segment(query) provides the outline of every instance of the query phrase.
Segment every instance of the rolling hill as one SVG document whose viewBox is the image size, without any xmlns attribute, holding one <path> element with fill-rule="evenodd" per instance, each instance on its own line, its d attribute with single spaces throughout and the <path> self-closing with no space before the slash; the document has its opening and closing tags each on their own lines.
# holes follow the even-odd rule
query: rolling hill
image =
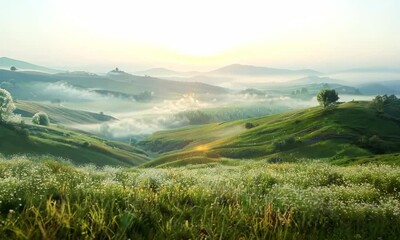
<svg viewBox="0 0 400 240">
<path fill-rule="evenodd" d="M 53 126 L 48 127 L 26 124 L 6 124 L 2 123 L 0 126 L 0 135 L 2 139 L 0 143 L 0 151 L 2 155 L 8 156 L 17 154 L 38 155 L 50 155 L 71 160 L 75 164 L 81 165 L 84 164 L 93 164 L 97 166 L 111 165 L 118 166 L 133 166 L 141 164 L 149 160 L 144 151 L 135 147 L 119 142 L 108 141 L 83 132 L 74 131 Z"/>
<path fill-rule="evenodd" d="M 356 159 L 361 156 L 373 156 L 377 154 L 397 154 L 400 150 L 400 121 L 398 117 L 398 109 L 390 109 L 384 114 L 377 114 L 376 110 L 370 107 L 370 102 L 350 102 L 337 105 L 335 109 L 325 111 L 319 107 L 293 111 L 276 115 L 238 121 L 211 124 L 155 133 L 143 141 L 139 145 L 148 150 L 160 153 L 158 158 L 145 164 L 147 166 L 172 165 L 219 161 L 226 158 L 235 159 L 263 159 L 269 161 L 292 161 L 296 159 L 308 158 L 315 159 L 326 158 L 331 160 L 340 159 Z"/>
<path fill-rule="evenodd" d="M 23 101 L 19 101 L 15 103 L 16 109 L 13 113 L 19 114 L 23 117 L 27 118 L 31 118 L 35 113 L 40 112 L 44 112 L 48 114 L 51 122 L 58 124 L 58 123 L 66 125 L 75 124 L 92 124 L 104 122 L 118 119 L 104 114 L 88 112 L 86 111 L 74 110 L 55 105 L 56 104 L 50 104 L 35 102 Z"/>
<path fill-rule="evenodd" d="M 11 66 L 15 66 L 18 70 L 39 71 L 40 72 L 53 73 L 62 72 L 61 70 L 57 70 L 41 66 L 37 65 L 27 62 L 14 59 L 6 57 L 0 57 L 0 68 L 9 69 L 10 69 Z"/>
</svg>

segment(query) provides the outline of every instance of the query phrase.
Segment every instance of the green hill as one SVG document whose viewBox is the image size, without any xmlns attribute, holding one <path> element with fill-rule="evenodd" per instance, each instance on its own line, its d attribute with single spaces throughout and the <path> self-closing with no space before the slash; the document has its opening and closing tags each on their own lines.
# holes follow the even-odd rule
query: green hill
<svg viewBox="0 0 400 240">
<path fill-rule="evenodd" d="M 34 125 L 8 124 L 0 124 L 0 154 L 7 156 L 17 154 L 40 155 L 51 155 L 68 159 L 77 164 L 93 164 L 99 166 L 107 165 L 126 166 L 132 166 L 144 163 L 149 160 L 145 153 L 139 149 L 123 143 L 108 141 L 82 132 L 78 132 L 54 127 L 46 127 Z"/>
<path fill-rule="evenodd" d="M 41 111 L 47 113 L 52 123 L 71 124 L 90 124 L 99 123 L 112 120 L 116 120 L 114 117 L 98 113 L 94 113 L 85 111 L 74 110 L 55 105 L 56 104 L 49 104 L 36 102 L 24 101 L 18 101 L 16 104 L 16 108 L 15 113 L 19 114 L 23 117 L 31 118 L 34 114 Z"/>
<path fill-rule="evenodd" d="M 398 117 L 399 107 L 395 108 L 391 107 L 383 114 L 378 114 L 376 110 L 370 107 L 370 102 L 347 102 L 339 105 L 333 109 L 324 111 L 321 107 L 317 107 L 264 117 L 237 121 L 211 124 L 155 133 L 143 141 L 139 145 L 148 150 L 160 153 L 158 158 L 145 164 L 148 166 L 153 166 L 165 164 L 179 165 L 176 161 L 180 161 L 184 164 L 191 163 L 191 158 L 195 162 L 206 162 L 219 161 L 224 158 L 237 159 L 263 159 L 269 161 L 291 161 L 296 159 L 309 158 L 348 159 L 356 161 L 363 161 L 356 157 L 365 156 L 372 156 L 376 154 L 387 154 L 400 152 L 400 121 Z M 393 155 L 394 159 L 400 157 Z"/>
</svg>

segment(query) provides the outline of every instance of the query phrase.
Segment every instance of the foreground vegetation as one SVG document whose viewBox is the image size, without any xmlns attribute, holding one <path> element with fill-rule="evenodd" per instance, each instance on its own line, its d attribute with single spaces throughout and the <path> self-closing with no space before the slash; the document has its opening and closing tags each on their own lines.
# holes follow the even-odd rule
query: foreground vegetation
<svg viewBox="0 0 400 240">
<path fill-rule="evenodd" d="M 232 161 L 225 164 L 192 165 L 181 168 L 152 169 L 97 167 L 92 166 L 76 167 L 68 163 L 47 158 L 31 159 L 24 157 L 0 160 L 0 239 L 166 239 L 361 239 L 397 239 L 400 233 L 400 167 L 385 165 L 370 165 L 341 167 L 319 162 L 269 164 L 249 161 L 244 162 Z"/>
</svg>

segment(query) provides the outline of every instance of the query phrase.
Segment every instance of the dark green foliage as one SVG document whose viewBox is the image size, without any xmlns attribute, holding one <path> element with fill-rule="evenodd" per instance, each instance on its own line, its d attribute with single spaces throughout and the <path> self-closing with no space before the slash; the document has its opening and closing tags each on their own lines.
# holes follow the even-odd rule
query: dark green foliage
<svg viewBox="0 0 400 240">
<path fill-rule="evenodd" d="M 375 153 L 380 154 L 384 153 L 388 150 L 388 146 L 387 145 L 379 136 L 375 135 L 374 135 L 370 137 L 365 136 L 361 136 L 358 141 L 359 146 L 366 148 Z"/>
<path fill-rule="evenodd" d="M 400 99 L 399 99 L 394 95 L 389 95 L 391 96 L 385 95 L 378 95 L 372 100 L 371 105 L 372 107 L 376 109 L 378 113 L 382 113 L 389 108 L 394 108 L 398 111 L 400 112 Z"/>
<path fill-rule="evenodd" d="M 255 124 L 250 122 L 246 122 L 245 124 L 245 128 L 248 129 L 254 128 L 256 125 Z"/>
<path fill-rule="evenodd" d="M 11 67 L 10 68 L 11 71 L 16 71 L 18 69 L 14 66 L 13 66 Z"/>
<path fill-rule="evenodd" d="M 331 104 L 336 102 L 339 98 L 337 92 L 334 90 L 324 89 L 320 91 L 317 96 L 317 99 L 321 106 L 323 106 L 323 108 L 325 108 Z"/>
<path fill-rule="evenodd" d="M 383 113 L 384 111 L 384 102 L 382 96 L 379 95 L 377 96 L 372 100 L 371 105 L 373 107 L 377 110 L 378 113 Z"/>
</svg>

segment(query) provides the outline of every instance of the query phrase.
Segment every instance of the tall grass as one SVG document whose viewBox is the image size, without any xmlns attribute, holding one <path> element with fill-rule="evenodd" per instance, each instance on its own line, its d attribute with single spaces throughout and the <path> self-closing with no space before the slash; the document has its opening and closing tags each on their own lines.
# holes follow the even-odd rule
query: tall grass
<svg viewBox="0 0 400 240">
<path fill-rule="evenodd" d="M 224 166 L 216 164 L 196 165 L 179 168 L 156 169 L 118 168 L 107 167 L 99 168 L 92 166 L 76 167 L 68 163 L 44 158 L 39 160 L 24 157 L 0 160 L 0 239 L 397 239 L 400 234 L 400 168 L 386 165 L 373 165 L 342 167 L 317 162 L 270 164 L 258 162 L 244 162 L 234 166 Z"/>
</svg>

